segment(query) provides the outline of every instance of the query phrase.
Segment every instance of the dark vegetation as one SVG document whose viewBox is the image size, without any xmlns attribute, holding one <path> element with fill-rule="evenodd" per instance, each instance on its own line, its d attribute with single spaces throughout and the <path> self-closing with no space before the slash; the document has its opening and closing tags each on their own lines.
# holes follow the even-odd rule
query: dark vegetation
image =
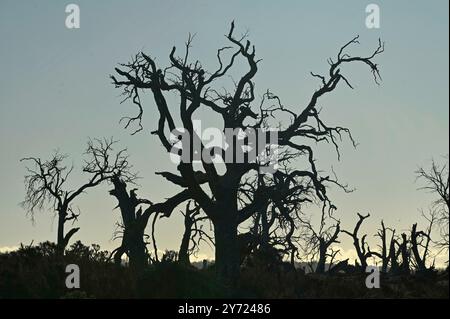
<svg viewBox="0 0 450 319">
<path fill-rule="evenodd" d="M 116 265 L 108 259 L 110 253 L 101 250 L 95 245 L 88 247 L 77 241 L 67 249 L 65 256 L 58 255 L 56 244 L 47 242 L 34 246 L 24 246 L 16 251 L 0 255 L 0 298 L 218 298 L 234 297 L 243 298 L 449 298 L 448 270 L 436 272 L 431 276 L 421 276 L 417 274 L 382 274 L 381 289 L 367 289 L 364 283 L 366 275 L 361 273 L 307 274 L 301 271 L 287 271 L 281 268 L 269 269 L 264 262 L 259 266 L 256 261 L 253 266 L 242 267 L 239 283 L 234 287 L 228 287 L 217 279 L 213 265 L 205 269 L 189 266 L 172 259 L 175 254 L 167 252 L 160 262 L 147 266 L 139 276 L 129 267 Z M 81 270 L 81 289 L 67 289 L 64 283 L 67 275 L 64 271 L 66 265 L 72 263 L 79 265 Z"/>
<path fill-rule="evenodd" d="M 111 77 L 114 85 L 138 108 L 138 116 L 123 118 L 126 128 L 138 124 L 134 134 L 143 130 L 142 121 L 144 108 L 140 95 L 149 92 L 156 107 L 153 113 L 158 115 L 157 129 L 151 132 L 161 142 L 163 152 L 173 153 L 169 132 L 181 127 L 188 134 L 188 140 L 182 140 L 182 153 L 197 143 L 203 155 L 195 166 L 191 160 L 177 164 L 177 172 L 155 172 L 181 189 L 158 204 L 138 194 L 137 175 L 129 162 L 126 149 L 115 151 L 116 142 L 110 138 L 89 140 L 82 172 L 88 181 L 74 190 L 66 186 L 74 168 L 65 164 L 66 156 L 57 153 L 47 161 L 33 156 L 23 159 L 30 165 L 25 179 L 26 193 L 23 205 L 33 218 L 36 209 L 51 209 L 58 218 L 56 244 L 48 243 L 22 247 L 17 251 L 0 255 L 0 297 L 92 298 L 235 297 L 285 298 L 313 298 L 336 297 L 361 298 L 407 298 L 411 297 L 448 298 L 448 269 L 437 271 L 433 259 L 436 254 L 448 252 L 449 191 L 448 164 L 442 165 L 433 162 L 430 170 L 420 168 L 416 173 L 423 189 L 431 192 L 437 198 L 423 215 L 427 222 L 425 229 L 416 223 L 400 234 L 382 221 L 377 236 L 378 247 L 371 247 L 361 227 L 372 216 L 358 213 L 354 228 L 344 229 L 327 190 L 333 186 L 345 192 L 353 190 L 341 183 L 333 172 L 328 174 L 316 165 L 315 148 L 318 143 L 331 145 L 340 159 L 339 143 L 345 136 L 356 146 L 350 130 L 341 126 L 330 126 L 321 119 L 319 101 L 342 85 L 354 89 L 343 70 L 344 66 L 359 64 L 367 67 L 377 85 L 381 79 L 378 66 L 373 60 L 385 51 L 381 39 L 373 52 L 364 57 L 354 56 L 348 50 L 359 43 L 358 36 L 342 46 L 334 59 L 329 59 L 328 75 L 311 74 L 320 84 L 303 106 L 287 107 L 278 96 L 267 90 L 257 102 L 253 79 L 259 68 L 255 48 L 244 36 L 236 36 L 233 22 L 226 36 L 227 46 L 217 49 L 218 68 L 212 71 L 205 70 L 199 61 L 189 61 L 193 37 L 189 36 L 183 57 L 178 57 L 174 46 L 169 55 L 170 66 L 158 66 L 155 59 L 142 52 L 136 53 L 131 62 L 120 64 Z M 226 158 L 225 150 L 205 146 L 194 129 L 193 121 L 201 108 L 209 111 L 222 122 L 220 130 L 238 130 L 278 128 L 278 169 L 272 174 L 262 173 L 270 164 L 261 154 L 253 161 L 244 155 L 242 163 L 224 163 L 224 173 L 211 160 L 214 155 Z M 102 183 L 112 186 L 109 193 L 121 215 L 116 236 L 121 244 L 112 252 L 101 251 L 97 245 L 86 247 L 78 241 L 71 245 L 70 241 L 79 228 L 65 229 L 67 222 L 76 222 L 80 212 L 75 212 L 72 205 L 78 197 Z M 159 218 L 170 218 L 181 206 L 185 228 L 178 252 L 169 251 L 160 257 L 155 236 Z M 214 264 L 194 268 L 190 259 L 203 243 L 215 248 Z M 65 287 L 65 266 L 72 263 L 81 268 L 81 289 L 69 290 Z M 381 272 L 381 289 L 368 289 L 365 284 L 367 265 L 379 264 Z M 343 235 L 353 240 L 357 260 L 340 260 L 339 244 Z M 227 88 L 220 87 L 229 78 L 232 68 L 244 73 Z M 308 213 L 308 208 L 315 205 L 321 209 L 317 221 Z M 166 99 L 168 95 L 177 96 L 180 102 L 170 106 Z M 238 141 L 235 135 L 227 144 L 236 145 Z M 247 145 L 249 139 L 247 135 L 241 142 Z M 245 66 L 233 68 L 238 61 Z"/>
</svg>

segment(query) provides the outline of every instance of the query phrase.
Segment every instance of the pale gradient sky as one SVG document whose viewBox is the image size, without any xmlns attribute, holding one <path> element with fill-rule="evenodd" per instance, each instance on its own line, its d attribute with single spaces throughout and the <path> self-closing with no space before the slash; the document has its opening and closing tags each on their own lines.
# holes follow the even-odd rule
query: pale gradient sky
<svg viewBox="0 0 450 319">
<path fill-rule="evenodd" d="M 237 32 L 249 31 L 250 39 L 256 46 L 257 56 L 263 59 L 255 81 L 259 94 L 269 88 L 280 96 L 285 104 L 301 108 L 318 86 L 318 82 L 310 77 L 309 71 L 326 72 L 326 59 L 336 55 L 338 48 L 356 35 L 360 34 L 361 46 L 354 48 L 354 53 L 369 53 L 376 47 L 378 36 L 386 42 L 386 52 L 376 60 L 381 65 L 382 85 L 377 87 L 367 69 L 361 66 L 345 68 L 346 75 L 355 87 L 353 91 L 342 85 L 332 94 L 321 101 L 323 116 L 329 123 L 349 127 L 360 146 L 355 151 L 347 141 L 342 146 L 342 160 L 338 163 L 332 147 L 320 147 L 317 157 L 320 168 L 328 170 L 332 164 L 341 179 L 357 189 L 354 193 L 331 192 L 344 228 L 353 228 L 356 212 L 371 212 L 372 218 L 363 228 L 371 241 L 381 219 L 391 226 L 403 231 L 420 218 L 419 208 L 426 208 L 433 198 L 417 190 L 418 185 L 414 183 L 414 172 L 419 165 L 427 165 L 431 159 L 448 153 L 449 109 L 448 84 L 448 1 L 373 1 L 381 7 L 381 28 L 369 30 L 365 26 L 365 7 L 371 1 L 199 1 L 73 1 L 81 8 L 81 29 L 69 30 L 65 28 L 65 5 L 70 2 L 45 0 L 35 1 L 0 0 L 0 7 L 0 183 L 0 247 L 13 247 L 19 244 L 56 239 L 56 228 L 50 212 L 38 213 L 34 226 L 18 204 L 24 197 L 23 177 L 25 170 L 19 159 L 28 155 L 48 157 L 56 147 L 70 155 L 78 165 L 87 137 L 113 136 L 129 149 L 131 160 L 143 177 L 139 193 L 156 201 L 177 191 L 170 183 L 154 175 L 154 171 L 174 169 L 155 136 L 148 134 L 156 125 L 152 101 L 147 97 L 144 121 L 145 131 L 133 137 L 117 123 L 123 115 L 134 114 L 135 110 L 130 104 L 120 105 L 119 91 L 112 86 L 108 77 L 119 62 L 125 62 L 140 50 L 149 53 L 161 63 L 166 63 L 171 47 L 175 44 L 181 49 L 189 31 L 197 34 L 192 53 L 211 68 L 216 66 L 215 50 L 226 43 L 224 36 L 234 18 Z M 111 241 L 113 229 L 120 214 L 111 211 L 115 204 L 105 185 L 87 193 L 75 203 L 82 211 L 78 226 L 82 228 L 75 238 L 87 243 L 98 243 L 109 250 L 118 244 Z M 171 219 L 161 221 L 156 234 L 160 248 L 178 249 L 183 227 L 177 211 Z M 82 175 L 74 173 L 73 180 L 76 184 L 82 183 Z M 343 239 L 344 250 L 352 249 L 350 241 Z"/>
</svg>

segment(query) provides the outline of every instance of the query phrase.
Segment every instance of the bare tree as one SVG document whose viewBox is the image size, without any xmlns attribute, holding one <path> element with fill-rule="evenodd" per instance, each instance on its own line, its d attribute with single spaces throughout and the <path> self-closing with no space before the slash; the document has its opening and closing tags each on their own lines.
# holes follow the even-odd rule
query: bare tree
<svg viewBox="0 0 450 319">
<path fill-rule="evenodd" d="M 409 241 L 407 236 L 404 232 L 401 235 L 401 242 L 399 239 L 396 243 L 398 246 L 398 251 L 397 256 L 401 256 L 402 263 L 399 266 L 399 271 L 404 274 L 409 274 L 410 272 L 410 250 L 408 247 Z"/>
<path fill-rule="evenodd" d="M 359 260 L 359 264 L 360 270 L 364 272 L 368 266 L 367 259 L 375 255 L 370 250 L 370 248 L 366 241 L 367 234 L 364 234 L 360 239 L 358 233 L 361 226 L 364 220 L 371 216 L 370 214 L 364 215 L 357 213 L 359 219 L 354 228 L 353 233 L 346 230 L 342 230 L 342 232 L 350 236 L 353 240 L 353 244 L 355 248 Z"/>
<path fill-rule="evenodd" d="M 423 168 L 419 168 L 416 172 L 417 179 L 422 181 L 426 184 L 421 189 L 428 191 L 435 195 L 437 197 L 432 204 L 430 211 L 430 215 L 434 217 L 435 221 L 435 225 L 439 227 L 440 235 L 440 239 L 436 241 L 437 246 L 441 251 L 446 250 L 448 254 L 449 246 L 449 180 L 448 163 L 441 165 L 437 164 L 433 159 L 432 162 L 431 167 L 428 171 Z M 448 155 L 445 157 L 448 162 Z"/>
<path fill-rule="evenodd" d="M 111 76 L 116 87 L 123 89 L 125 99 L 129 98 L 138 108 L 138 115 L 123 119 L 127 128 L 134 122 L 139 126 L 135 132 L 142 130 L 143 107 L 140 96 L 140 91 L 150 91 L 159 113 L 158 127 L 152 133 L 157 135 L 166 151 L 171 152 L 173 146 L 168 136 L 168 131 L 174 131 L 177 127 L 173 106 L 169 106 L 166 96 L 173 93 L 177 94 L 179 98 L 178 110 L 180 127 L 187 133 L 189 145 L 182 145 L 184 150 L 190 149 L 190 145 L 200 144 L 200 153 L 207 156 L 201 156 L 202 179 L 194 168 L 192 161 L 182 162 L 177 166 L 179 175 L 171 174 L 171 181 L 187 190 L 190 197 L 196 201 L 214 225 L 215 261 L 218 274 L 227 281 L 234 282 L 239 273 L 238 225 L 248 220 L 265 205 L 266 200 L 259 200 L 260 196 L 255 196 L 254 201 L 242 208 L 238 208 L 238 190 L 242 177 L 248 173 L 259 171 L 260 164 L 246 160 L 242 163 L 225 163 L 226 170 L 225 174 L 219 174 L 216 166 L 211 159 L 213 155 L 220 155 L 225 159 L 224 150 L 217 152 L 217 148 L 209 148 L 204 145 L 194 129 L 193 116 L 200 109 L 207 109 L 222 118 L 223 128 L 236 129 L 244 132 L 248 128 L 266 128 L 270 119 L 280 120 L 286 116 L 290 117 L 289 125 L 281 128 L 278 133 L 278 145 L 299 152 L 300 156 L 307 159 L 308 166 L 300 170 L 294 170 L 285 178 L 291 181 L 296 178 L 308 179 L 312 182 L 317 197 L 326 204 L 330 203 L 326 190 L 326 185 L 335 182 L 327 176 L 320 175 L 315 163 L 313 149 L 299 140 L 319 142 L 329 142 L 335 146 L 339 159 L 338 142 L 342 134 L 347 134 L 353 142 L 349 129 L 340 126 L 334 127 L 326 125 L 319 115 L 318 104 L 319 99 L 336 88 L 341 81 L 352 89 L 351 84 L 341 72 L 341 68 L 346 65 L 359 62 L 368 66 L 376 82 L 380 79 L 378 67 L 372 60 L 385 49 L 381 41 L 375 51 L 367 57 L 352 56 L 346 53 L 349 46 L 360 43 L 356 37 L 344 45 L 339 51 L 335 60 L 329 59 L 330 68 L 327 77 L 312 73 L 312 76 L 320 80 L 321 87 L 312 94 L 311 99 L 305 105 L 294 111 L 282 105 L 279 98 L 271 92 L 266 92 L 258 106 L 259 112 L 252 109 L 256 99 L 254 77 L 257 73 L 260 60 L 256 58 L 255 48 L 244 36 L 240 38 L 234 35 L 235 27 L 233 22 L 226 38 L 232 46 L 225 46 L 217 50 L 218 69 L 211 72 L 206 71 L 199 61 L 191 62 L 189 54 L 192 43 L 191 35 L 186 43 L 186 51 L 182 57 L 176 57 L 176 47 L 171 50 L 169 57 L 171 65 L 166 68 L 160 68 L 152 57 L 141 52 L 137 54 L 130 63 L 123 64 L 115 70 L 121 79 Z M 216 89 L 213 84 L 221 85 L 230 76 L 230 70 L 238 59 L 242 59 L 248 68 L 240 79 L 235 82 L 231 91 Z M 225 63 L 224 54 L 234 49 Z M 237 145 L 234 141 L 226 141 L 230 145 Z M 278 102 L 268 106 L 273 101 Z"/>
<path fill-rule="evenodd" d="M 200 206 L 196 203 L 193 203 L 193 207 L 191 207 L 192 201 L 189 201 L 186 205 L 185 210 L 183 214 L 184 218 L 184 224 L 185 228 L 179 250 L 178 254 L 178 258 L 179 262 L 186 265 L 190 265 L 190 256 L 198 252 L 200 243 L 204 242 L 211 246 L 214 245 L 214 240 L 204 228 L 204 224 L 201 223 L 209 218 L 202 214 Z"/>
<path fill-rule="evenodd" d="M 340 221 L 336 221 L 333 225 L 327 227 L 325 219 L 321 220 L 318 230 L 315 230 L 310 220 L 302 219 L 303 229 L 301 236 L 301 240 L 303 249 L 304 257 L 309 260 L 311 271 L 315 271 L 317 273 L 323 273 L 327 270 L 326 266 L 328 262 L 328 270 L 332 269 L 336 257 L 340 252 L 340 250 L 331 248 L 332 244 L 339 243 L 338 238 L 340 231 Z"/>
<path fill-rule="evenodd" d="M 122 229 L 121 234 L 122 241 L 120 246 L 113 251 L 112 255 L 116 264 L 120 264 L 124 253 L 128 255 L 131 268 L 138 270 L 142 269 L 148 262 L 148 253 L 145 241 L 145 229 L 147 225 L 147 220 L 143 217 L 142 210 L 142 205 L 153 205 L 149 200 L 138 198 L 136 192 L 137 189 L 133 189 L 127 192 L 127 183 L 134 183 L 134 179 L 130 179 L 119 175 L 115 175 L 110 178 L 115 189 L 110 190 L 110 194 L 115 197 L 118 201 L 117 207 L 120 209 L 122 220 L 119 225 Z"/>
<path fill-rule="evenodd" d="M 380 238 L 381 243 L 378 247 L 380 248 L 380 252 L 372 252 L 373 255 L 381 259 L 382 263 L 381 271 L 384 273 L 388 272 L 389 263 L 391 263 L 391 269 L 396 269 L 397 267 L 396 249 L 395 242 L 395 230 L 390 228 L 386 227 L 383 220 L 381 222 L 381 227 L 378 231 L 376 235 Z M 388 242 L 388 231 L 391 231 L 391 236 Z"/>
<path fill-rule="evenodd" d="M 158 217 L 169 217 L 177 206 L 189 199 L 188 191 L 181 192 L 171 197 L 160 203 L 154 203 L 148 199 L 138 198 L 136 191 L 138 189 L 132 189 L 128 192 L 127 187 L 127 183 L 134 184 L 135 176 L 124 176 L 120 174 L 114 174 L 110 179 L 114 187 L 109 193 L 119 201 L 117 207 L 120 209 L 122 220 L 120 225 L 122 229 L 121 235 L 122 239 L 121 245 L 113 251 L 112 255 L 116 263 L 120 263 L 123 255 L 126 254 L 129 258 L 130 266 L 139 272 L 148 264 L 149 254 L 147 247 L 145 230 L 151 217 L 153 216 L 151 224 L 151 240 L 153 244 L 154 254 L 154 261 L 159 263 L 157 244 L 156 246 L 155 227 Z M 196 230 L 194 230 L 194 236 L 198 235 Z"/>
<path fill-rule="evenodd" d="M 113 146 L 115 142 L 111 139 L 97 139 L 88 141 L 85 153 L 86 159 L 82 171 L 90 176 L 85 183 L 73 190 L 68 188 L 67 182 L 74 168 L 73 166 L 68 166 L 64 163 L 67 156 L 56 152 L 50 160 L 45 160 L 35 157 L 25 157 L 21 161 L 31 162 L 31 166 L 27 167 L 28 174 L 25 177 L 25 184 L 26 192 L 24 201 L 21 204 L 34 219 L 34 211 L 44 209 L 47 205 L 55 211 L 58 219 L 57 234 L 57 244 L 59 252 L 63 252 L 70 239 L 80 228 L 72 228 L 66 234 L 64 229 L 66 222 L 77 220 L 79 213 L 75 212 L 72 205 L 75 199 L 82 194 L 88 189 L 96 186 L 118 172 L 122 174 L 128 174 L 129 165 L 125 153 L 125 149 L 121 150 L 114 154 Z"/>
<path fill-rule="evenodd" d="M 314 187 L 310 180 L 300 178 L 290 179 L 288 165 L 291 158 L 297 155 L 285 153 L 280 155 L 278 171 L 270 177 L 260 173 L 255 179 L 244 178 L 239 186 L 238 201 L 239 207 L 248 207 L 251 203 L 260 202 L 259 209 L 252 215 L 253 220 L 249 227 L 249 232 L 241 234 L 240 240 L 244 240 L 247 254 L 256 253 L 269 263 L 276 263 L 287 257 L 291 265 L 291 269 L 295 268 L 295 260 L 298 256 L 298 242 L 300 238 L 302 216 L 302 210 L 306 204 L 312 203 L 315 198 Z M 246 256 L 241 256 L 242 262 Z"/>
<path fill-rule="evenodd" d="M 412 225 L 410 240 L 411 244 L 411 249 L 414 259 L 417 272 L 426 272 L 434 267 L 434 263 L 429 269 L 427 266 L 427 258 L 430 254 L 430 245 L 432 241 L 431 237 L 431 233 L 438 216 L 436 214 L 432 214 L 429 216 L 423 215 L 429 223 L 425 231 L 421 231 L 417 230 L 417 222 Z"/>
</svg>

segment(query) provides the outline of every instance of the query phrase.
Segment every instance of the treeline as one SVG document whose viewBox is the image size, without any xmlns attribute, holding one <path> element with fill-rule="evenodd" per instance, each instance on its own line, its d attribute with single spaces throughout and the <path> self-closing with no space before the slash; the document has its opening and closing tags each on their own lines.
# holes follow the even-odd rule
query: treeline
<svg viewBox="0 0 450 319">
<path fill-rule="evenodd" d="M 368 289 L 365 284 L 366 275 L 361 273 L 344 274 L 340 273 L 326 275 L 289 270 L 281 267 L 267 267 L 264 260 L 260 260 L 254 255 L 252 265 L 244 265 L 241 269 L 240 280 L 233 288 L 218 280 L 213 265 L 200 269 L 182 264 L 173 259 L 175 252 L 166 252 L 159 261 L 146 266 L 142 273 L 138 275 L 131 268 L 115 265 L 109 258 L 110 252 L 102 251 L 98 245 L 85 246 L 78 241 L 67 247 L 64 257 L 60 255 L 56 244 L 47 242 L 32 246 L 22 246 L 16 251 L 0 254 L 0 299 L 9 298 L 50 298 L 54 299 L 93 298 L 267 298 L 449 298 L 448 271 L 435 272 L 435 276 L 417 277 L 417 275 L 382 275 L 380 289 Z M 65 284 L 68 274 L 65 270 L 68 264 L 77 264 L 80 268 L 80 289 L 68 289 Z"/>
</svg>

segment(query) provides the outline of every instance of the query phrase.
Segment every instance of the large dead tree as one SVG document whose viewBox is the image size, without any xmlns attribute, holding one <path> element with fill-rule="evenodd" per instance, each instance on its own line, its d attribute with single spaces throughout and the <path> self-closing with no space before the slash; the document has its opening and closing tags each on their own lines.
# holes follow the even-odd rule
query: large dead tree
<svg viewBox="0 0 450 319">
<path fill-rule="evenodd" d="M 138 107 L 138 115 L 124 119 L 126 128 L 137 122 L 137 129 L 134 133 L 143 129 L 142 123 L 143 111 L 140 95 L 142 91 L 150 91 L 159 114 L 158 127 L 152 133 L 157 135 L 166 151 L 171 153 L 173 146 L 168 134 L 181 127 L 188 137 L 188 145 L 182 146 L 183 150 L 190 149 L 190 145 L 200 145 L 200 154 L 207 154 L 199 159 L 202 168 L 201 172 L 195 169 L 192 161 L 182 161 L 177 168 L 179 174 L 165 173 L 169 180 L 183 188 L 199 205 L 214 225 L 215 255 L 216 268 L 219 275 L 229 282 L 234 282 L 239 273 L 238 225 L 248 220 L 266 204 L 267 194 L 262 191 L 245 207 L 238 207 L 239 186 L 243 176 L 251 172 L 258 173 L 261 165 L 251 161 L 225 163 L 225 173 L 220 174 L 212 158 L 213 154 L 225 158 L 224 153 L 204 145 L 194 129 L 193 119 L 201 109 L 206 109 L 218 116 L 222 122 L 222 129 L 240 130 L 244 132 L 248 128 L 278 127 L 282 118 L 289 117 L 288 124 L 279 129 L 277 142 L 280 147 L 293 150 L 308 161 L 308 165 L 292 171 L 283 178 L 289 181 L 306 178 L 312 182 L 317 197 L 324 203 L 329 204 L 326 185 L 334 181 L 330 178 L 320 174 L 315 162 L 313 150 L 307 142 L 328 142 L 335 146 L 339 157 L 338 142 L 342 134 L 348 134 L 353 142 L 348 128 L 328 126 L 320 117 L 318 105 L 321 98 L 335 89 L 341 82 L 352 88 L 351 84 L 341 71 L 344 66 L 354 63 L 361 63 L 369 67 L 377 84 L 379 79 L 379 70 L 373 59 L 385 49 L 381 41 L 375 51 L 366 57 L 352 56 L 346 52 L 350 46 L 358 43 L 358 36 L 348 42 L 339 51 L 335 60 L 329 59 L 329 71 L 327 75 L 311 74 L 320 81 L 320 87 L 312 95 L 310 100 L 304 105 L 288 108 L 282 104 L 277 96 L 270 92 L 266 92 L 259 104 L 256 99 L 254 78 L 258 70 L 260 60 L 256 58 L 255 47 L 245 37 L 236 37 L 234 22 L 225 37 L 230 44 L 217 50 L 218 68 L 212 71 L 206 71 L 199 61 L 191 62 L 189 56 L 192 40 L 191 35 L 186 44 L 186 50 L 181 58 L 176 55 L 177 50 L 174 46 L 169 55 L 170 65 L 165 68 L 158 65 L 155 59 L 142 52 L 138 53 L 131 62 L 122 65 L 115 69 L 117 75 L 111 77 L 116 87 L 122 88 L 126 99 L 130 99 Z M 241 63 L 248 65 L 243 75 L 235 81 L 231 90 L 219 89 L 229 77 L 232 68 Z M 179 97 L 178 105 L 169 105 L 167 96 L 175 94 Z M 236 136 L 225 142 L 230 145 L 236 145 Z M 276 119 L 277 123 L 268 123 L 272 119 Z M 232 51 L 226 58 L 226 53 Z M 293 181 L 290 187 L 295 187 Z"/>
<path fill-rule="evenodd" d="M 128 175 L 129 165 L 125 153 L 125 149 L 119 151 L 114 154 L 113 146 L 115 142 L 111 139 L 97 139 L 88 141 L 85 154 L 86 158 L 82 171 L 89 175 L 87 182 L 78 187 L 73 190 L 67 184 L 74 167 L 64 164 L 67 156 L 56 152 L 50 160 L 43 160 L 37 157 L 25 157 L 21 161 L 31 162 L 31 166 L 27 167 L 28 174 L 25 177 L 25 186 L 26 190 L 25 199 L 21 204 L 30 214 L 33 219 L 35 211 L 44 209 L 47 205 L 55 211 L 58 219 L 57 230 L 57 246 L 59 252 L 63 252 L 70 239 L 80 228 L 72 228 L 66 234 L 65 229 L 65 224 L 70 221 L 76 221 L 79 215 L 74 209 L 72 205 L 76 198 L 85 192 L 90 188 L 95 187 L 115 174 L 120 173 L 124 175 Z"/>
</svg>

